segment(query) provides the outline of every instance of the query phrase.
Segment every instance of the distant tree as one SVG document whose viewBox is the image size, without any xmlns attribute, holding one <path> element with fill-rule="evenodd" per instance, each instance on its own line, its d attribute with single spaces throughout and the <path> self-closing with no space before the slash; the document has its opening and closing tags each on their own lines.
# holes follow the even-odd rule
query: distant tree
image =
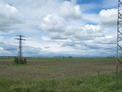
<svg viewBox="0 0 122 92">
<path fill-rule="evenodd" d="M 27 62 L 26 58 L 21 58 L 20 62 L 19 62 L 17 57 L 14 58 L 14 63 L 17 64 L 27 64 Z"/>
<path fill-rule="evenodd" d="M 23 60 L 24 65 L 25 64 L 27 64 L 27 61 L 25 57 Z"/>
<path fill-rule="evenodd" d="M 72 56 L 69 56 L 69 58 L 72 58 Z"/>
<path fill-rule="evenodd" d="M 16 56 L 14 59 L 14 63 L 16 64 L 20 63 L 18 61 L 18 58 Z"/>
</svg>

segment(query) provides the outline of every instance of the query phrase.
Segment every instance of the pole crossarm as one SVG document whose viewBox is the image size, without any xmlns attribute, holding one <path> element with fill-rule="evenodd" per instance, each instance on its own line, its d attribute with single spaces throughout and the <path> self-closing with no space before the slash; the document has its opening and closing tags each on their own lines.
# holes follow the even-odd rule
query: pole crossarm
<svg viewBox="0 0 122 92">
<path fill-rule="evenodd" d="M 15 38 L 15 39 L 20 40 L 26 40 L 21 38 L 25 36 L 21 35 L 16 35 L 20 37 L 19 38 Z"/>
</svg>

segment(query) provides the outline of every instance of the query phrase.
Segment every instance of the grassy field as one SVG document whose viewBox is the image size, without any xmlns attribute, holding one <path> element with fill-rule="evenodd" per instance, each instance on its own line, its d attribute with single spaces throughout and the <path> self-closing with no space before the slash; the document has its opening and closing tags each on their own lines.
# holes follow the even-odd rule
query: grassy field
<svg viewBox="0 0 122 92">
<path fill-rule="evenodd" d="M 113 77 L 113 75 L 108 74 L 96 76 L 86 76 L 78 78 L 65 78 L 57 80 L 57 79 L 40 80 L 20 80 L 22 81 L 18 80 L 19 81 L 11 80 L 0 80 L 0 92 L 122 92 L 122 72 L 121 74 L 121 78 L 116 79 L 116 78 Z"/>
<path fill-rule="evenodd" d="M 30 79 L 47 79 L 58 78 L 75 77 L 80 77 L 86 75 L 94 75 L 98 73 L 99 72 L 100 74 L 105 73 L 110 73 L 115 71 L 115 59 L 113 58 L 28 58 L 27 61 L 27 65 L 13 65 L 13 59 L 0 59 L 0 78 L 9 79 L 23 80 Z"/>
<path fill-rule="evenodd" d="M 28 58 L 27 61 L 27 65 L 17 65 L 13 64 L 13 59 L 10 59 L 0 58 L 0 92 L 122 92 L 122 78 L 116 79 L 115 78 L 115 58 Z M 120 75 L 121 76 L 122 76 L 121 72 Z"/>
</svg>

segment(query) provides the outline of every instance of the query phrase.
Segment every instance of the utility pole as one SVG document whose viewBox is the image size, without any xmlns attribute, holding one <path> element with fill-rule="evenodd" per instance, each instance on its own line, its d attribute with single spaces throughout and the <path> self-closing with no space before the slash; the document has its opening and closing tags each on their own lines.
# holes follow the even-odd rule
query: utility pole
<svg viewBox="0 0 122 92">
<path fill-rule="evenodd" d="M 21 35 L 16 35 L 20 37 L 18 38 L 14 38 L 18 40 L 19 40 L 19 45 L 18 58 L 18 62 L 20 65 L 22 58 L 22 40 L 26 40 L 21 38 L 25 36 Z"/>
<path fill-rule="evenodd" d="M 122 62 L 120 58 L 122 57 L 122 1 L 120 0 L 118 0 L 118 14 L 117 27 L 117 50 L 116 63 L 116 78 L 118 74 L 118 73 L 120 66 L 119 68 L 120 64 L 122 64 Z"/>
</svg>

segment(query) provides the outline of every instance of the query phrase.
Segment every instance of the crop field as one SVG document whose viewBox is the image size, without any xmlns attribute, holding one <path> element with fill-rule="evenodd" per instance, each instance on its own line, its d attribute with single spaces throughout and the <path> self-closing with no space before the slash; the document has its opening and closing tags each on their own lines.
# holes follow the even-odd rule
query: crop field
<svg viewBox="0 0 122 92">
<path fill-rule="evenodd" d="M 27 58 L 27 64 L 25 65 L 19 65 L 13 64 L 14 59 L 12 58 L 0 58 L 0 92 L 121 92 L 122 90 L 122 80 L 121 78 L 117 80 L 113 77 L 115 77 L 115 69 L 116 59 L 114 58 Z"/>
<path fill-rule="evenodd" d="M 115 59 L 113 58 L 28 58 L 27 61 L 27 65 L 14 65 L 13 62 L 15 60 L 11 59 L 2 59 L 1 57 L 0 62 L 0 78 L 9 79 L 15 79 L 19 80 L 30 79 L 44 79 L 59 78 L 74 77 L 78 77 L 86 75 L 94 75 L 98 73 L 102 74 L 103 73 L 108 73 L 115 72 Z"/>
</svg>

